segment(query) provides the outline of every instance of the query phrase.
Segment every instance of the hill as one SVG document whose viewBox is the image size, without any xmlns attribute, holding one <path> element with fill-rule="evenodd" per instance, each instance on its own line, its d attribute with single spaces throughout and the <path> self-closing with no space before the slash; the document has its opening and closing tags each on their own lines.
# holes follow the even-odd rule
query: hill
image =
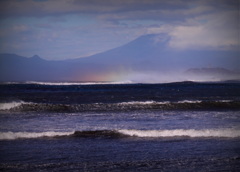
<svg viewBox="0 0 240 172">
<path fill-rule="evenodd" d="M 209 66 L 213 66 L 213 68 L 222 68 L 240 71 L 239 68 L 240 61 L 239 52 L 222 50 L 179 50 L 171 48 L 169 44 L 170 36 L 163 34 L 150 34 L 148 35 L 144 35 L 122 46 L 97 54 L 87 57 L 70 60 L 56 61 L 48 61 L 43 59 L 36 55 L 30 58 L 20 56 L 13 54 L 0 54 L 0 81 L 27 81 L 31 80 L 38 81 L 106 81 L 111 80 L 115 81 L 122 80 L 133 80 L 144 75 L 145 78 L 153 78 L 153 74 L 156 81 L 157 82 L 164 78 L 176 77 L 177 74 L 179 78 L 186 80 L 185 73 L 180 73 L 192 68 L 206 68 Z M 194 70 L 190 70 L 187 72 L 193 76 L 197 74 L 193 75 Z M 230 72 L 229 75 L 224 75 L 224 78 L 231 76 Z M 218 78 L 223 76 L 220 71 Z"/>
</svg>

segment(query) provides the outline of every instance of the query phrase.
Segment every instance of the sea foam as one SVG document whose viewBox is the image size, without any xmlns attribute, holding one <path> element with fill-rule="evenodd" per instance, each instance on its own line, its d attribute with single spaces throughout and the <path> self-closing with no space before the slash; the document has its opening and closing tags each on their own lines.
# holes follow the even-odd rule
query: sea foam
<svg viewBox="0 0 240 172">
<path fill-rule="evenodd" d="M 209 129 L 201 130 L 189 129 L 187 130 L 183 129 L 177 129 L 173 130 L 119 130 L 119 132 L 125 135 L 140 137 L 180 137 L 184 136 L 189 137 L 227 137 L 231 138 L 240 137 L 240 130 L 224 129 Z"/>
<path fill-rule="evenodd" d="M 26 104 L 26 102 L 22 101 L 15 101 L 11 102 L 5 103 L 0 103 L 0 110 L 10 110 L 10 109 L 18 107 L 22 105 L 22 104 Z"/>
<path fill-rule="evenodd" d="M 11 140 L 25 138 L 31 138 L 48 137 L 65 136 L 71 135 L 75 132 L 61 132 L 49 131 L 47 132 L 0 132 L 0 140 Z"/>
<path fill-rule="evenodd" d="M 134 82 L 130 81 L 125 81 L 113 82 L 115 81 L 111 82 L 41 82 L 29 81 L 27 82 L 26 83 L 26 84 L 30 84 L 45 85 L 61 86 L 76 85 L 97 85 L 112 84 L 130 84 Z"/>
<path fill-rule="evenodd" d="M 144 105 L 159 104 L 168 104 L 171 102 L 167 101 L 165 101 L 159 102 L 150 100 L 148 101 L 136 101 L 122 102 L 117 104 L 122 105 Z"/>
<path fill-rule="evenodd" d="M 201 103 L 203 101 L 199 100 L 184 100 L 176 102 L 181 104 L 182 103 L 188 103 L 190 104 L 193 103 L 191 104 L 196 103 Z"/>
<path fill-rule="evenodd" d="M 212 137 L 223 138 L 235 138 L 240 137 L 240 130 L 234 129 L 210 129 L 200 130 L 190 129 L 184 130 L 186 129 L 164 130 L 130 130 L 124 129 L 122 130 L 106 130 L 86 131 L 64 132 L 54 132 L 56 131 L 40 132 L 0 132 L 0 140 L 5 140 L 26 139 L 36 138 L 47 137 L 68 136 L 82 137 L 86 138 L 87 137 L 100 137 L 105 138 L 103 137 L 112 138 L 135 137 L 146 138 L 164 138 L 183 137 L 204 138 Z"/>
</svg>

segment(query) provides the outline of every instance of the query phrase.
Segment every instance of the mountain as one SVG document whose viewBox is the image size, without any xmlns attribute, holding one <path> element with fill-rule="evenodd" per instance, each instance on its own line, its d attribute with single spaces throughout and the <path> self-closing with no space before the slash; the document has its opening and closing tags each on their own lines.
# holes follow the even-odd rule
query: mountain
<svg viewBox="0 0 240 172">
<path fill-rule="evenodd" d="M 97 64 L 93 62 L 92 63 L 80 62 L 82 61 L 76 62 L 71 60 L 57 61 L 48 61 L 43 59 L 36 55 L 30 58 L 25 57 L 14 54 L 0 54 L 0 82 L 11 81 L 68 81 L 72 80 L 85 81 L 95 79 L 94 75 L 105 73 L 109 71 L 105 65 Z"/>
<path fill-rule="evenodd" d="M 43 64 L 47 64 L 47 61 L 46 61 L 42 59 L 31 57 L 33 58 L 28 58 L 20 56 L 13 54 L 1 54 L 0 57 L 0 75 L 1 81 L 12 81 L 20 79 L 21 80 L 25 80 L 32 79 L 34 78 L 29 77 L 32 73 L 33 77 L 40 79 L 44 74 L 44 70 L 43 73 L 39 73 L 37 72 L 39 68 L 41 68 Z"/>
<path fill-rule="evenodd" d="M 132 69 L 143 69 L 166 70 L 179 69 L 198 68 L 211 66 L 215 67 L 232 68 L 237 69 L 240 63 L 239 52 L 234 51 L 198 50 L 180 50 L 174 49 L 169 47 L 169 42 L 171 38 L 166 34 L 148 34 L 140 37 L 124 45 L 108 51 L 84 58 L 76 59 L 76 62 L 87 62 L 89 63 L 94 62 L 100 64 L 104 64 L 111 65 L 115 64 L 124 66 L 125 67 L 129 67 Z"/>
<path fill-rule="evenodd" d="M 91 56 L 83 59 L 76 59 L 81 61 L 83 60 L 88 62 L 90 61 L 94 61 L 100 63 L 100 62 L 106 64 L 123 64 L 130 63 L 132 64 L 138 62 L 142 60 L 146 60 L 148 61 L 158 57 L 159 53 L 163 53 L 163 52 L 166 47 L 166 43 L 169 38 L 167 35 L 160 34 L 162 35 L 148 34 L 150 35 L 145 35 L 138 38 L 124 45 L 110 50 L 105 52 L 94 55 Z M 160 42 L 156 40 L 160 38 L 161 36 L 161 38 Z"/>
<path fill-rule="evenodd" d="M 142 78 L 153 80 L 157 82 L 163 78 L 167 79 L 172 78 L 176 78 L 176 74 L 180 76 L 178 78 L 186 80 L 187 78 L 182 77 L 188 74 L 192 76 L 197 75 L 190 72 L 180 73 L 191 68 L 205 68 L 209 67 L 235 70 L 239 71 L 240 58 L 239 57 L 239 51 L 234 51 L 198 50 L 179 50 L 171 48 L 170 43 L 171 38 L 165 34 L 148 34 L 140 37 L 122 46 L 97 54 L 87 57 L 70 60 L 56 61 L 48 61 L 43 59 L 36 55 L 29 58 L 20 56 L 13 54 L 0 54 L 0 81 L 26 81 L 30 80 L 39 81 L 91 81 L 122 80 L 138 80 Z M 221 74 L 217 77 L 221 79 Z"/>
</svg>

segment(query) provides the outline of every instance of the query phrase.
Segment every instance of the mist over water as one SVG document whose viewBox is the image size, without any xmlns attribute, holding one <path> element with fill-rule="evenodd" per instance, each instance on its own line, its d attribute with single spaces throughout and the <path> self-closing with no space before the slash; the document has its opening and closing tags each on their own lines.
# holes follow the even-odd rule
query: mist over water
<svg viewBox="0 0 240 172">
<path fill-rule="evenodd" d="M 240 77 L 240 74 L 236 73 L 236 74 L 229 75 L 223 74 L 217 74 L 205 73 L 203 74 L 199 73 L 196 74 L 185 71 L 179 70 L 181 71 L 133 71 L 121 77 L 122 82 L 123 81 L 130 81 L 134 83 L 164 83 L 181 82 L 185 81 L 202 82 L 216 82 L 221 81 L 234 80 L 239 81 Z"/>
</svg>

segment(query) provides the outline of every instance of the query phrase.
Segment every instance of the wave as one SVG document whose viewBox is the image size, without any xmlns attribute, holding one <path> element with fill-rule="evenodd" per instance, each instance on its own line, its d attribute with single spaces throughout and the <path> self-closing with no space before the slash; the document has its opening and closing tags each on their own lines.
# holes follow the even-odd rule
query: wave
<svg viewBox="0 0 240 172">
<path fill-rule="evenodd" d="M 26 102 L 22 101 L 14 101 L 12 102 L 0 103 L 0 110 L 8 110 L 19 107 L 24 104 L 26 104 Z"/>
<path fill-rule="evenodd" d="M 182 104 L 187 103 L 185 104 L 190 103 L 188 104 L 200 103 L 203 101 L 199 100 L 183 100 L 181 101 L 174 102 L 166 101 L 132 101 L 119 103 L 119 104 L 124 105 L 149 105 L 153 104 L 151 105 L 156 104 L 162 105 L 166 104 L 164 105 L 169 104 Z M 220 102 L 231 102 L 228 100 L 223 100 L 221 101 L 217 101 Z"/>
<path fill-rule="evenodd" d="M 107 130 L 87 131 L 76 131 L 73 136 L 82 137 L 109 137 L 113 138 L 130 137 L 151 138 L 156 138 L 175 137 L 222 137 L 233 138 L 240 137 L 240 130 L 224 129 L 209 129 L 203 130 L 187 129 L 189 130 L 181 129 L 177 129 L 173 130 Z"/>
<path fill-rule="evenodd" d="M 46 137 L 74 137 L 87 138 L 92 137 L 90 138 L 99 137 L 103 137 L 114 138 L 123 137 L 127 135 L 122 134 L 116 130 L 97 130 L 95 131 L 86 131 L 60 132 L 51 131 L 45 132 L 0 132 L 0 140 L 6 140 L 25 139 L 41 138 Z"/>
<path fill-rule="evenodd" d="M 51 131 L 47 132 L 0 132 L 0 140 L 10 140 L 26 138 L 32 138 L 49 137 L 66 136 L 72 135 L 74 133 L 72 132 L 58 132 Z"/>
<path fill-rule="evenodd" d="M 23 112 L 27 111 L 36 112 L 74 112 L 97 111 L 113 111 L 136 110 L 156 109 L 163 110 L 217 110 L 221 109 L 234 110 L 240 110 L 240 101 L 226 100 L 207 101 L 195 100 L 184 100 L 182 101 L 171 102 L 169 101 L 134 101 L 115 103 L 100 103 L 78 104 L 65 104 L 43 103 L 38 103 L 19 101 L 8 102 L 4 103 L 0 103 L 0 111 L 6 111 L 15 112 L 19 111 Z"/>
<path fill-rule="evenodd" d="M 210 129 L 200 130 L 190 129 L 186 130 L 182 129 L 177 129 L 173 130 L 145 130 L 147 131 L 141 130 L 119 130 L 120 133 L 131 136 L 142 137 L 226 137 L 231 138 L 240 137 L 240 130 L 224 129 Z"/>
<path fill-rule="evenodd" d="M 203 101 L 199 100 L 184 100 L 176 102 L 177 103 L 201 103 Z"/>
<path fill-rule="evenodd" d="M 158 101 L 130 101 L 128 102 L 122 102 L 117 104 L 122 105 L 146 105 L 161 104 L 170 104 L 170 102 L 168 101 L 156 102 Z"/>
<path fill-rule="evenodd" d="M 86 131 L 64 132 L 57 132 L 53 131 L 43 132 L 0 132 L 0 140 L 7 140 L 24 139 L 28 139 L 48 137 L 67 137 L 90 138 L 109 138 L 114 139 L 131 137 L 144 138 L 177 138 L 181 137 L 200 138 L 207 138 L 211 137 L 222 138 L 236 138 L 240 137 L 240 130 L 228 129 L 210 129 L 200 130 L 190 129 L 184 130 L 186 129 L 164 130 L 128 130 L 125 129 L 121 130 L 104 130 Z"/>
<path fill-rule="evenodd" d="M 80 85 L 96 85 L 113 84 L 131 84 L 134 82 L 130 81 L 119 81 L 113 82 L 115 81 L 109 82 L 111 81 L 107 82 L 42 82 L 32 81 L 28 81 L 26 82 L 4 82 L 3 84 L 7 85 L 12 84 L 29 84 L 40 85 L 57 86 L 63 86 Z"/>
<path fill-rule="evenodd" d="M 229 103 L 234 101 L 232 100 L 220 100 L 217 102 L 222 102 Z"/>
</svg>

